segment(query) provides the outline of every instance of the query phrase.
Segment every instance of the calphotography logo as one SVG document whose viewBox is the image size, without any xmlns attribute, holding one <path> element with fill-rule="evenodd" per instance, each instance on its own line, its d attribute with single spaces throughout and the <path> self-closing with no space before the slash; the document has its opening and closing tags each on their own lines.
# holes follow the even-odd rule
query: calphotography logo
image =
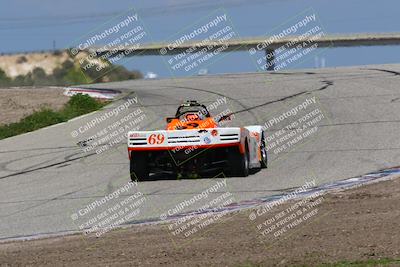
<svg viewBox="0 0 400 267">
<path fill-rule="evenodd" d="M 256 224 L 257 231 L 259 231 L 261 239 L 269 244 L 273 243 L 295 231 L 296 228 L 303 226 L 313 220 L 322 215 L 323 214 L 319 214 L 320 207 L 324 200 L 323 192 L 312 192 L 312 190 L 316 185 L 315 180 L 312 180 L 305 183 L 305 184 L 289 193 L 281 196 L 277 199 L 255 208 L 257 209 L 249 215 L 249 220 Z M 304 194 L 304 198 L 300 196 Z"/>
<path fill-rule="evenodd" d="M 304 97 L 299 97 L 297 101 L 292 101 L 286 108 L 275 114 L 270 114 L 261 127 L 266 134 L 265 140 L 266 142 L 266 150 L 269 156 L 271 163 L 285 156 L 290 152 L 312 140 L 317 137 L 317 134 L 323 131 L 323 125 L 329 122 L 329 117 L 324 114 L 324 107 L 319 102 L 316 97 L 311 95 Z M 324 130 L 329 131 L 329 129 Z"/>
<path fill-rule="evenodd" d="M 203 162 L 207 159 L 213 160 L 214 156 L 222 151 L 217 150 L 219 145 L 222 143 L 221 136 L 223 133 L 224 129 L 219 130 L 218 127 L 225 127 L 227 123 L 226 117 L 232 121 L 236 118 L 232 114 L 233 107 L 231 102 L 225 97 L 216 97 L 202 103 L 184 104 L 185 105 L 200 105 L 196 107 L 194 106 L 188 112 L 184 112 L 178 116 L 175 121 L 169 123 L 168 129 L 172 131 L 169 135 L 169 139 L 172 140 L 179 138 L 179 142 L 173 141 L 176 146 L 168 150 L 171 160 L 178 170 L 178 178 L 191 172 L 190 176 L 200 177 L 203 170 L 210 164 Z M 189 167 L 191 164 L 195 166 L 201 164 L 205 167 Z M 231 139 L 232 143 L 237 143 L 238 139 Z M 178 110 L 187 108 L 180 106 Z M 178 137 L 173 136 L 180 134 Z M 229 144 L 227 141 L 225 144 Z"/>
<path fill-rule="evenodd" d="M 178 203 L 173 207 L 168 209 L 160 215 L 160 219 L 168 221 L 167 230 L 170 235 L 172 242 L 177 246 L 181 246 L 193 241 L 203 233 L 210 230 L 216 224 L 229 218 L 228 214 L 230 211 L 228 207 L 235 202 L 235 196 L 228 190 L 227 178 L 221 179 L 215 179 L 213 183 L 200 192 Z M 224 175 L 222 174 L 217 177 L 224 177 Z"/>
<path fill-rule="evenodd" d="M 320 48 L 319 40 L 320 40 L 326 35 L 323 27 L 321 23 L 318 19 L 317 15 L 313 9 L 308 9 L 284 24 L 277 27 L 271 32 L 269 32 L 264 40 L 249 49 L 250 56 L 255 60 L 257 67 L 261 70 L 279 71 L 301 63 L 317 53 L 317 49 Z M 328 42 L 328 46 L 332 46 L 332 44 Z"/>
<path fill-rule="evenodd" d="M 138 130 L 142 128 L 147 122 L 148 112 L 146 113 L 143 107 L 139 107 L 139 100 L 136 96 L 123 101 L 116 102 L 116 107 L 109 109 L 92 116 L 87 122 L 81 125 L 76 129 L 71 132 L 71 136 L 76 140 L 76 144 L 82 149 L 82 151 L 89 154 L 92 153 L 100 154 L 126 143 L 129 131 Z"/>
<path fill-rule="evenodd" d="M 146 203 L 146 198 L 143 193 L 137 190 L 137 182 L 128 182 L 128 183 L 109 194 L 92 202 L 81 208 L 70 216 L 74 224 L 78 226 L 86 236 L 94 235 L 93 236 L 99 237 L 115 228 L 127 223 L 139 216 Z"/>
<path fill-rule="evenodd" d="M 133 56 L 140 54 L 139 50 L 143 43 L 148 42 L 149 37 L 144 25 L 138 14 L 133 8 L 115 17 L 78 40 L 74 43 L 70 49 L 70 53 L 79 63 L 82 72 L 85 76 L 87 80 L 100 81 L 104 79 L 109 79 L 110 73 L 117 68 L 116 64 L 121 64 L 133 59 Z"/>
<path fill-rule="evenodd" d="M 223 52 L 227 52 L 229 48 L 228 42 L 233 39 L 238 37 L 238 34 L 235 30 L 225 10 L 223 9 L 219 9 L 214 12 L 200 21 L 172 37 L 172 41 L 168 42 L 167 46 L 160 49 L 160 55 L 172 55 L 166 60 L 166 64 L 170 69 L 171 73 L 176 76 L 184 74 L 188 75 L 199 74 L 211 64 L 221 57 Z"/>
</svg>

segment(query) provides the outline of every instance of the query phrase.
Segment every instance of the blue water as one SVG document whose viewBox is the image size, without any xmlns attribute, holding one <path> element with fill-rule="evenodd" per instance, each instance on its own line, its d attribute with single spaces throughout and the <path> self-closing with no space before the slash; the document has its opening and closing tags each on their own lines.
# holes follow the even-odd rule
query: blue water
<svg viewBox="0 0 400 267">
<path fill-rule="evenodd" d="M 114 1 L 97 0 L 77 1 L 28 0 L 0 2 L 0 31 L 1 35 L 0 52 L 14 52 L 52 49 L 54 40 L 56 48 L 64 48 L 74 46 L 80 38 L 84 38 L 92 32 L 100 31 L 112 24 L 106 22 L 127 11 L 134 8 L 146 30 L 146 42 L 172 41 L 181 34 L 192 30 L 220 11 L 229 17 L 229 24 L 234 30 L 236 37 L 260 36 L 279 31 L 290 25 L 304 12 L 314 13 L 318 18 L 318 23 L 326 34 L 376 32 L 398 32 L 400 28 L 398 13 L 400 2 L 393 0 L 367 1 L 363 0 L 338 0 L 334 1 L 322 0 L 254 0 L 186 1 L 176 0 L 130 1 L 126 0 Z M 173 71 L 168 63 L 169 57 L 153 56 L 133 57 L 119 62 L 131 69 L 137 69 L 144 73 L 150 71 L 156 73 L 161 77 L 195 75 L 199 69 L 207 69 L 208 73 L 244 72 L 260 70 L 247 52 L 233 52 L 219 55 L 193 71 Z M 309 55 L 286 68 L 311 68 L 386 63 L 398 63 L 400 59 L 399 46 L 387 46 L 385 47 L 339 48 L 323 49 Z M 256 58 L 264 55 L 259 53 Z"/>
</svg>

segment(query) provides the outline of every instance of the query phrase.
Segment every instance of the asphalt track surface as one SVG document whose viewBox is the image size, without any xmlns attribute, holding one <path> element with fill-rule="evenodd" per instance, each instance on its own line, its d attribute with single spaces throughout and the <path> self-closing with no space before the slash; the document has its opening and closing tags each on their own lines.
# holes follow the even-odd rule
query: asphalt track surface
<svg viewBox="0 0 400 267">
<path fill-rule="evenodd" d="M 124 91 L 124 97 L 101 111 L 58 125 L 0 141 L 0 239 L 59 233 L 76 230 L 79 223 L 71 219 L 71 215 L 76 213 L 86 205 L 115 191 L 129 181 L 129 165 L 125 139 L 104 152 L 96 154 L 95 150 L 84 152 L 77 144 L 107 127 L 138 108 L 145 114 L 145 118 L 140 124 L 141 129 L 157 129 L 165 127 L 164 117 L 173 115 L 178 104 L 187 99 L 195 99 L 210 104 L 225 96 L 228 102 L 218 108 L 240 111 L 229 124 L 242 126 L 246 125 L 263 124 L 274 115 L 278 115 L 314 96 L 318 99 L 316 106 L 308 107 L 310 111 L 316 107 L 323 112 L 324 118 L 319 122 L 317 131 L 291 148 L 275 155 L 271 149 L 269 167 L 246 178 L 233 177 L 227 178 L 227 187 L 218 189 L 221 193 L 227 191 L 231 192 L 237 202 L 275 194 L 300 186 L 314 178 L 318 184 L 344 179 L 388 167 L 398 166 L 400 161 L 400 65 L 369 66 L 313 70 L 304 70 L 267 73 L 232 74 L 175 79 L 141 80 L 96 85 L 92 87 L 118 89 Z M 146 201 L 139 213 L 130 222 L 144 221 L 157 218 L 171 208 L 212 186 L 222 179 L 190 179 L 174 180 L 160 175 L 156 181 L 142 182 L 134 189 L 146 195 Z M 70 133 L 95 118 L 134 97 L 140 102 L 132 105 L 117 116 L 108 119 L 76 137 Z M 267 135 L 272 135 L 281 129 L 277 126 L 267 128 Z M 184 210 L 194 210 L 201 203 L 197 203 Z M 93 216 L 100 211 L 93 211 Z M 283 125 L 293 119 L 289 118 Z"/>
</svg>

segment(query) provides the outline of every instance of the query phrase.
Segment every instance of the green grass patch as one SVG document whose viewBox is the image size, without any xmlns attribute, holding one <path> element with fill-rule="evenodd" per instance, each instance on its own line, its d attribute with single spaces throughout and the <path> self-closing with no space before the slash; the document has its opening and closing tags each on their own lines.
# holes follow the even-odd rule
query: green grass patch
<svg viewBox="0 0 400 267">
<path fill-rule="evenodd" d="M 57 111 L 52 110 L 47 108 L 43 108 L 39 111 L 37 111 L 15 123 L 12 123 L 0 126 L 0 140 L 6 138 L 18 135 L 24 133 L 29 132 L 45 127 L 59 123 L 67 121 L 75 117 L 95 111 L 105 106 L 105 103 L 100 102 L 87 95 L 78 94 L 71 97 L 61 110 Z"/>
</svg>

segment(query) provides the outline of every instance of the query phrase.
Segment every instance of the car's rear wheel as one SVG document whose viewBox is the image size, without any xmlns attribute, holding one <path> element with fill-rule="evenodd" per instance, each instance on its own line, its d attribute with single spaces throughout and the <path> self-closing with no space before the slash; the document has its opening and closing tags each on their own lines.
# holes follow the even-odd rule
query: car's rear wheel
<svg viewBox="0 0 400 267">
<path fill-rule="evenodd" d="M 239 150 L 239 147 L 235 147 L 230 151 L 228 156 L 230 173 L 234 176 L 243 177 L 247 177 L 249 174 L 249 158 L 248 147 L 246 143 L 246 145 L 245 151 L 242 155 Z"/>
<path fill-rule="evenodd" d="M 267 150 L 266 146 L 264 132 L 261 137 L 261 143 L 260 148 L 261 154 L 261 158 L 260 165 L 261 163 L 261 168 L 267 168 L 268 166 L 268 161 Z"/>
<path fill-rule="evenodd" d="M 130 167 L 130 172 L 131 180 L 134 181 L 144 181 L 149 180 L 148 156 L 148 152 L 131 152 Z"/>
</svg>

